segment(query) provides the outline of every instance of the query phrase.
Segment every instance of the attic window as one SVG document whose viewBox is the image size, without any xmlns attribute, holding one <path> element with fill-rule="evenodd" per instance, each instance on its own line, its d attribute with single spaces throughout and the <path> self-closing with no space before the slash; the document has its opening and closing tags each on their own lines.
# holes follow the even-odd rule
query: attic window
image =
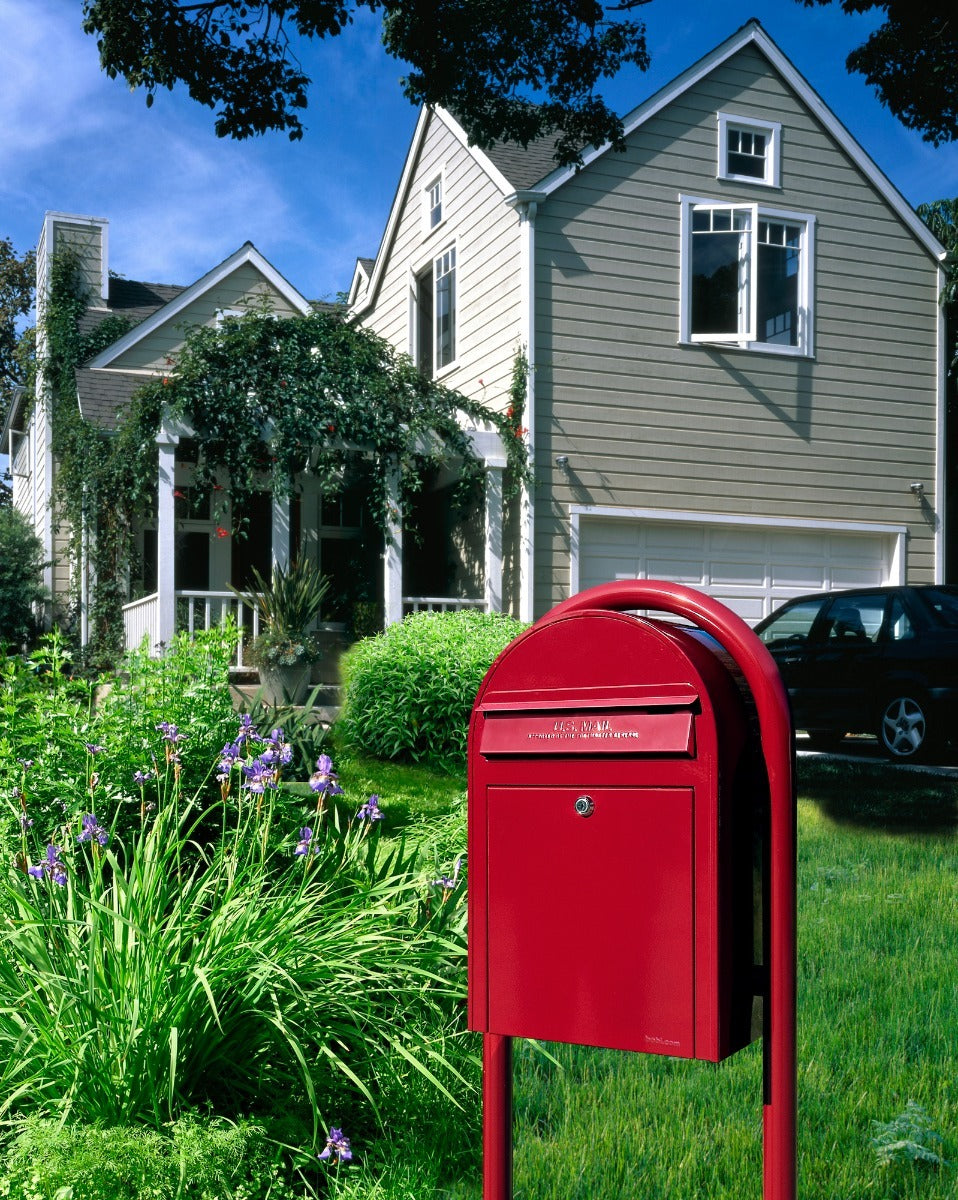
<svg viewBox="0 0 958 1200">
<path fill-rule="evenodd" d="M 428 234 L 443 223 L 444 217 L 444 175 L 442 172 L 431 178 L 423 189 L 422 198 L 422 219 L 423 233 Z"/>
<path fill-rule="evenodd" d="M 780 156 L 781 124 L 718 113 L 718 178 L 760 184 L 775 187 L 780 186 Z"/>
</svg>

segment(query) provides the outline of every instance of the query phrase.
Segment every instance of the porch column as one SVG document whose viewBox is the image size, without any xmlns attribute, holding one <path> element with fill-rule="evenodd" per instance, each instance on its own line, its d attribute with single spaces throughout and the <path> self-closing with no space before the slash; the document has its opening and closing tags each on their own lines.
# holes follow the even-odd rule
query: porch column
<svg viewBox="0 0 958 1200">
<path fill-rule="evenodd" d="M 485 536 L 484 541 L 485 577 L 485 606 L 487 612 L 503 612 L 502 582 L 503 572 L 503 469 L 506 463 L 487 465 L 485 476 Z"/>
<path fill-rule="evenodd" d="M 290 539 L 290 500 L 289 496 L 279 497 L 273 495 L 272 500 L 272 565 L 274 570 L 278 568 L 285 569 L 289 564 L 291 552 Z"/>
<path fill-rule="evenodd" d="M 157 633 L 158 641 L 169 645 L 175 633 L 176 615 L 175 578 L 175 516 L 174 505 L 175 451 L 180 439 L 180 430 L 165 414 L 156 438 L 158 449 L 157 543 L 157 578 L 158 610 Z"/>
<path fill-rule="evenodd" d="M 386 626 L 400 622 L 403 616 L 402 603 L 402 515 L 400 497 L 400 480 L 398 464 L 393 463 L 388 470 L 387 482 L 388 498 L 388 512 L 384 554 L 384 613 Z"/>
</svg>

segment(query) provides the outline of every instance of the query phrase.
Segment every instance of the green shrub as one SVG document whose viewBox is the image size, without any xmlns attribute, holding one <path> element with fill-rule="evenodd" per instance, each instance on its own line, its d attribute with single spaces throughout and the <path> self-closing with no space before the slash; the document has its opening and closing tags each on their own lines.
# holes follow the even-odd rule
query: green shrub
<svg viewBox="0 0 958 1200">
<path fill-rule="evenodd" d="M 462 763 L 465 757 L 470 712 L 485 673 L 497 655 L 525 628 L 522 624 L 509 616 L 468 611 L 449 613 L 416 613 L 377 636 L 357 643 L 344 654 L 341 667 L 344 690 L 344 709 L 336 730 L 364 753 L 387 759 L 447 758 Z"/>
<path fill-rule="evenodd" d="M 95 1127 L 34 1118 L 21 1123 L 0 1162 L 0 1196 L 28 1200 L 290 1200 L 303 1195 L 284 1180 L 277 1147 L 261 1124 L 248 1121 L 230 1122 L 216 1118 L 206 1121 L 187 1115 L 162 1132 L 141 1127 Z"/>
<path fill-rule="evenodd" d="M 0 510 L 0 642 L 18 646 L 31 640 L 36 633 L 35 606 L 44 602 L 49 596 L 42 583 L 43 549 L 24 517 L 12 507 L 2 506 Z"/>
</svg>

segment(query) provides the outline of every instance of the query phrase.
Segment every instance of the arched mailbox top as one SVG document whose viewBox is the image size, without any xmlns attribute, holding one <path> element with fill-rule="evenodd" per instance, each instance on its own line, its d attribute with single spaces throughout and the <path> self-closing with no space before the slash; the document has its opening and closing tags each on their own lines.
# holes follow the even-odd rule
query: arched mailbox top
<svg viewBox="0 0 958 1200">
<path fill-rule="evenodd" d="M 792 727 L 788 698 L 774 659 L 745 621 L 720 602 L 684 585 L 658 580 L 617 580 L 585 590 L 556 606 L 537 623 L 537 627 L 586 611 L 653 610 L 683 617 L 714 637 L 731 656 L 744 677 L 755 702 L 769 778 L 771 810 L 791 815 L 794 801 L 792 770 Z"/>
</svg>

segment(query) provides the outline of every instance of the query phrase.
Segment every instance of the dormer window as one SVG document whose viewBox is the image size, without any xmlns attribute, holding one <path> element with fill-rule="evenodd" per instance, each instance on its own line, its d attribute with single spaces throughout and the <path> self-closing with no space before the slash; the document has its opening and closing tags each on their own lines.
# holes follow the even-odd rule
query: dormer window
<svg viewBox="0 0 958 1200">
<path fill-rule="evenodd" d="M 722 179 L 763 184 L 774 187 L 780 186 L 780 154 L 781 124 L 718 113 L 718 177 Z"/>
<path fill-rule="evenodd" d="M 422 218 L 423 234 L 427 235 L 443 223 L 444 217 L 444 180 L 443 173 L 441 172 L 429 180 L 422 192 Z"/>
</svg>

